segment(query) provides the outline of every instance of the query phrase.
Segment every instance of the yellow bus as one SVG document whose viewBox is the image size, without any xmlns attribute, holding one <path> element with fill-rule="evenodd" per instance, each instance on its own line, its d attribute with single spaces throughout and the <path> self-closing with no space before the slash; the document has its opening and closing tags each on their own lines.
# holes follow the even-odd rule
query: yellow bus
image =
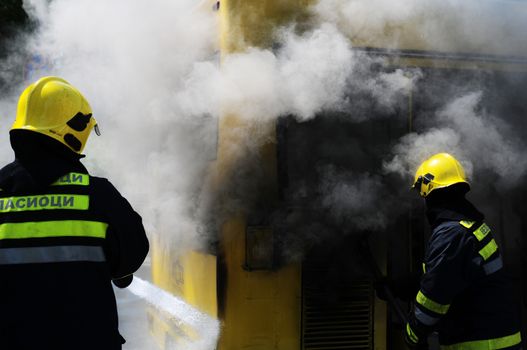
<svg viewBox="0 0 527 350">
<path fill-rule="evenodd" d="M 231 191 L 247 192 L 247 205 L 222 216 L 215 243 L 209 250 L 176 254 L 160 236 L 152 244 L 153 282 L 180 297 L 203 312 L 221 321 L 221 333 L 217 345 L 217 350 L 402 349 L 401 322 L 390 306 L 376 297 L 374 290 L 375 275 L 364 251 L 369 246 L 382 273 L 390 279 L 401 279 L 419 270 L 428 233 L 422 203 L 387 174 L 380 171 L 393 148 L 406 134 L 433 130 L 434 116 L 449 102 L 461 96 L 469 96 L 467 104 L 477 101 L 478 108 L 503 118 L 524 138 L 527 109 L 527 42 L 522 31 L 511 19 L 527 11 L 527 3 L 519 1 L 481 1 L 477 7 L 468 2 L 450 8 L 427 1 L 399 4 L 398 13 L 385 12 L 386 2 L 320 0 L 320 4 L 309 0 L 222 0 L 211 3 L 220 18 L 219 40 L 221 57 L 253 47 L 279 51 L 275 34 L 277 29 L 295 23 L 297 32 L 308 31 L 321 20 L 313 17 L 313 6 L 338 5 L 333 13 L 324 12 L 348 37 L 354 53 L 371 59 L 367 75 L 373 71 L 391 73 L 401 69 L 403 76 L 418 74 L 418 79 L 410 78 L 408 87 L 394 96 L 395 101 L 386 109 L 365 91 L 351 89 L 349 99 L 363 101 L 358 109 L 321 112 L 307 121 L 299 121 L 294 115 L 271 119 L 256 127 L 267 140 L 251 155 L 231 152 L 241 130 L 249 134 L 255 126 L 241 115 L 229 113 L 221 118 L 218 133 L 217 159 L 211 164 L 215 171 L 212 187 L 217 189 L 217 202 L 228 205 Z M 527 248 L 527 240 L 522 233 L 526 226 L 525 187 L 504 185 L 473 190 L 491 225 L 501 232 L 497 237 L 512 272 L 525 317 L 527 260 L 521 252 Z M 164 349 L 200 336 L 184 324 L 173 322 L 152 310 L 149 314 L 151 329 Z M 335 194 L 355 193 L 356 188 L 339 187 L 333 179 L 351 179 L 364 188 L 370 186 L 378 201 L 372 204 L 362 197 L 357 198 L 365 209 L 356 211 L 351 218 L 340 212 L 338 196 L 330 200 L 321 194 L 321 186 Z M 356 21 L 347 23 L 346 10 L 357 13 Z M 481 186 L 492 185 L 496 178 L 479 179 Z M 255 180 L 249 187 L 236 183 L 248 177 Z M 478 93 L 471 95 L 474 86 L 478 87 Z M 409 305 L 399 300 L 403 310 Z M 478 33 L 466 33 L 471 27 Z"/>
</svg>

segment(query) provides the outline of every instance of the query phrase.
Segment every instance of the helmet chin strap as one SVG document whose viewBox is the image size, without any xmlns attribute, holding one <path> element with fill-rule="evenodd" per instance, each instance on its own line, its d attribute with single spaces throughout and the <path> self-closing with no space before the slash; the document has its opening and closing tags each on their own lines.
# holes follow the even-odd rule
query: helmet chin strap
<svg viewBox="0 0 527 350">
<path fill-rule="evenodd" d="M 433 181 L 434 177 L 434 175 L 428 173 L 424 175 L 420 175 L 417 179 L 414 185 L 415 188 L 420 189 L 421 185 L 426 185 Z"/>
</svg>

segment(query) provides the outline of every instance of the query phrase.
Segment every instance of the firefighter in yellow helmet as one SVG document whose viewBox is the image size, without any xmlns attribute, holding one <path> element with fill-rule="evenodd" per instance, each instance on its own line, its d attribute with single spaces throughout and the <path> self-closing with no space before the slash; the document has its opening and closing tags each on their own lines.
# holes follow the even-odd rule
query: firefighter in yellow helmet
<svg viewBox="0 0 527 350">
<path fill-rule="evenodd" d="M 141 218 L 108 180 L 90 175 L 80 160 L 92 129 L 98 130 L 90 105 L 82 94 L 68 82 L 58 77 L 44 77 L 28 86 L 20 96 L 15 121 L 10 132 L 10 141 L 15 154 L 15 160 L 0 170 L 0 326 L 0 349 L 103 349 L 114 350 L 121 349 L 124 339 L 119 335 L 116 303 L 111 283 L 124 288 L 131 283 L 133 274 L 143 262 L 149 247 Z"/>
<path fill-rule="evenodd" d="M 416 295 L 405 331 L 405 339 L 410 348 L 425 348 L 428 334 L 437 330 L 442 349 L 461 350 L 521 349 L 521 338 L 519 320 L 512 296 L 511 283 L 504 270 L 501 255 L 491 230 L 484 220 L 484 215 L 473 206 L 464 196 L 471 189 L 464 170 L 457 158 L 447 153 L 439 153 L 424 161 L 416 171 L 413 186 L 425 200 L 427 208 L 427 217 L 432 229 L 432 233 L 425 253 L 420 288 Z"/>
<path fill-rule="evenodd" d="M 92 110 L 88 102 L 78 90 L 66 81 L 57 77 L 45 77 L 26 88 L 20 97 L 17 110 L 17 115 L 11 130 L 30 130 L 53 138 L 69 148 L 74 152 L 80 154 L 84 148 L 93 128 L 99 134 L 96 120 L 92 116 Z"/>
</svg>

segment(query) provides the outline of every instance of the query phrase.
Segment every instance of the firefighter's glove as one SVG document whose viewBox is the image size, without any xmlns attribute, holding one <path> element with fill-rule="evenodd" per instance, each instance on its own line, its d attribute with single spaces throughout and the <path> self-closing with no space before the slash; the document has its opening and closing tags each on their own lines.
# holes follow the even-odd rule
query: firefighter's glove
<svg viewBox="0 0 527 350">
<path fill-rule="evenodd" d="M 415 326 L 413 328 L 408 322 L 405 327 L 405 335 L 404 339 L 409 349 L 420 350 L 427 350 L 428 348 L 427 342 L 427 338 L 426 334 L 418 331 Z"/>
<path fill-rule="evenodd" d="M 132 283 L 133 279 L 133 274 L 132 274 L 119 278 L 112 279 L 113 284 L 117 287 L 120 288 L 125 288 L 129 286 Z"/>
</svg>

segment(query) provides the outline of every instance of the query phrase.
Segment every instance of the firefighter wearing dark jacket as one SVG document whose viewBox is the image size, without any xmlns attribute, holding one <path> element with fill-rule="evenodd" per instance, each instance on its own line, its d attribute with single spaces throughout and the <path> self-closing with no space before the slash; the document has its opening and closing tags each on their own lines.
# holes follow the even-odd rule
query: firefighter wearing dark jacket
<svg viewBox="0 0 527 350">
<path fill-rule="evenodd" d="M 121 349 L 124 340 L 119 333 L 116 303 L 111 281 L 124 288 L 132 281 L 132 275 L 141 265 L 148 251 L 148 244 L 141 218 L 108 180 L 90 175 L 80 161 L 85 144 L 92 129 L 98 130 L 89 104 L 79 91 L 67 82 L 57 77 L 45 77 L 30 85 L 22 94 L 19 100 L 16 119 L 10 132 L 10 140 L 16 159 L 0 171 L 0 348 L 8 350 L 28 350 L 41 349 L 112 350 Z"/>
<path fill-rule="evenodd" d="M 441 153 L 433 156 L 421 164 L 415 175 L 414 187 L 426 201 L 428 220 L 433 230 L 425 254 L 424 271 L 406 329 L 406 343 L 413 348 L 426 348 L 427 335 L 434 330 L 438 332 L 441 349 L 462 350 L 521 349 L 521 340 L 519 320 L 512 296 L 511 284 L 503 269 L 503 261 L 490 227 L 484 222 L 484 216 L 464 197 L 470 188 L 461 164 L 450 154 Z"/>
</svg>

